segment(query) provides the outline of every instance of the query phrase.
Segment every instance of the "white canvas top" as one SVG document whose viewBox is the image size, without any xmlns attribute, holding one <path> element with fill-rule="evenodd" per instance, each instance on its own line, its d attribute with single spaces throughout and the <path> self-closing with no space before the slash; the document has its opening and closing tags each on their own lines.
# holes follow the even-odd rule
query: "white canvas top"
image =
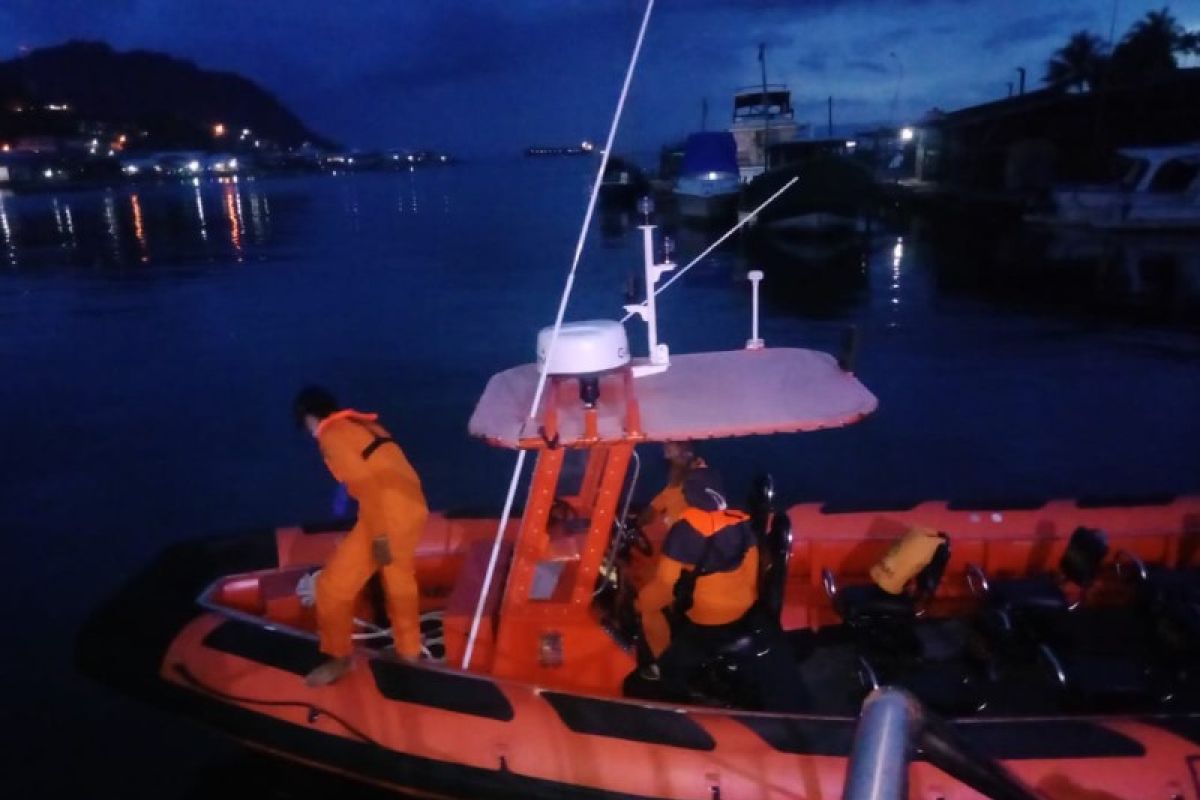
<svg viewBox="0 0 1200 800">
<path fill-rule="evenodd" d="M 875 410 L 878 401 L 851 373 L 843 372 L 830 354 L 804 349 L 768 349 L 673 355 L 668 371 L 633 379 L 634 392 L 639 402 L 643 434 L 648 441 L 674 441 L 807 431 L 849 425 Z M 548 383 L 542 411 L 534 422 L 527 418 L 538 376 L 536 365 L 526 364 L 492 376 L 469 422 L 469 433 L 499 446 L 519 447 L 521 440 L 538 439 L 546 402 L 552 397 L 558 405 L 559 443 L 569 446 L 583 436 L 583 405 L 579 398 L 577 381 L 566 380 L 552 393 Z M 613 441 L 624 438 L 625 393 L 622 373 L 603 375 L 598 409 L 600 440 Z"/>
</svg>

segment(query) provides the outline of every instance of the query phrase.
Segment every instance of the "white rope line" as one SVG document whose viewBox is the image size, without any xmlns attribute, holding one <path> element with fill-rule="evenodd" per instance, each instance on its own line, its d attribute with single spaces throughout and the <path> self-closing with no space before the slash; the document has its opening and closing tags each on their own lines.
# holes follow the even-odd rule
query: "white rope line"
<svg viewBox="0 0 1200 800">
<path fill-rule="evenodd" d="M 789 181 L 714 242 L 707 248 L 660 286 L 655 289 L 654 297 L 659 295 L 734 233 L 754 218 L 768 205 L 776 199 L 800 179 L 798 175 Z M 622 318 L 621 322 L 625 322 L 633 316 L 635 312 L 629 312 Z"/>
<path fill-rule="evenodd" d="M 611 122 L 600 164 L 591 191 L 585 216 L 574 251 L 571 267 L 564 285 L 552 333 L 541 368 L 529 412 L 529 419 L 535 418 L 544 390 L 553 356 L 596 205 L 605 170 L 608 163 L 635 69 L 644 40 L 655 0 L 647 0 L 637 39 L 626 71 L 615 113 Z M 463 657 L 462 668 L 466 670 L 469 666 L 488 594 L 490 590 L 504 532 L 509 520 L 527 450 L 521 449 L 512 475 L 502 515 L 499 522 L 483 584 L 475 610 Z"/>
</svg>

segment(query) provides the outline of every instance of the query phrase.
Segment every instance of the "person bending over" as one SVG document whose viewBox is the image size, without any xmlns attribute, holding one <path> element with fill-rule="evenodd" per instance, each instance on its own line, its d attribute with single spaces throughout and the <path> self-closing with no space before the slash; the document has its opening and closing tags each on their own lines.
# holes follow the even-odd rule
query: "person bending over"
<svg viewBox="0 0 1200 800">
<path fill-rule="evenodd" d="M 298 423 L 312 434 L 331 473 L 360 505 L 357 520 L 349 534 L 340 542 L 316 580 L 316 612 L 321 652 L 331 658 L 308 674 L 305 681 L 312 686 L 326 685 L 340 679 L 351 667 L 354 606 L 360 591 L 377 570 L 381 573 L 397 656 L 409 660 L 420 659 L 419 594 L 415 574 L 415 549 L 429 514 L 419 478 L 406 456 L 374 414 L 340 408 L 332 395 L 320 386 L 309 386 L 298 392 L 293 409 Z"/>
</svg>

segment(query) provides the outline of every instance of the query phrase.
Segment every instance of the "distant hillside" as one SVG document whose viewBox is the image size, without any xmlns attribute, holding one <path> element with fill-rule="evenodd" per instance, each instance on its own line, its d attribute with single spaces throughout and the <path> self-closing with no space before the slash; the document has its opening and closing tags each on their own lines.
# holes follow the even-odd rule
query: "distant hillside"
<svg viewBox="0 0 1200 800">
<path fill-rule="evenodd" d="M 246 127 L 257 137 L 285 148 L 308 142 L 324 147 L 333 145 L 312 131 L 270 93 L 248 79 L 234 73 L 203 70 L 188 61 L 149 51 L 116 52 L 105 43 L 73 41 L 60 46 L 36 50 L 22 57 L 0 63 L 0 132 L 9 135 L 65 135 L 64 126 L 80 132 L 81 126 L 98 123 L 107 128 L 146 131 L 145 147 L 213 145 L 213 124 L 222 123 L 232 138 Z M 69 105 L 69 111 L 49 115 L 42 113 L 49 105 Z"/>
</svg>

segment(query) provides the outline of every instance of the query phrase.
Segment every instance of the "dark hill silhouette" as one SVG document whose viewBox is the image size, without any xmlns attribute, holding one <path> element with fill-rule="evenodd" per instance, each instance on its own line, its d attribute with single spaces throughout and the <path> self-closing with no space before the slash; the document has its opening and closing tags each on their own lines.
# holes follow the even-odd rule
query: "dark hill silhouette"
<svg viewBox="0 0 1200 800">
<path fill-rule="evenodd" d="M 255 136 L 289 148 L 306 142 L 328 147 L 333 145 L 313 132 L 275 97 L 249 79 L 230 72 L 204 70 L 189 61 L 159 53 L 142 50 L 118 52 L 103 42 L 72 41 L 62 45 L 36 50 L 19 58 L 0 63 L 0 107 L 11 115 L 15 106 L 31 103 L 37 106 L 66 103 L 71 107 L 70 116 L 79 121 L 100 123 L 112 126 L 133 126 L 149 132 L 145 146 L 213 143 L 212 125 L 223 122 L 231 139 L 243 128 L 250 128 Z M 21 124 L 15 116 L 9 116 L 10 127 Z"/>
</svg>

